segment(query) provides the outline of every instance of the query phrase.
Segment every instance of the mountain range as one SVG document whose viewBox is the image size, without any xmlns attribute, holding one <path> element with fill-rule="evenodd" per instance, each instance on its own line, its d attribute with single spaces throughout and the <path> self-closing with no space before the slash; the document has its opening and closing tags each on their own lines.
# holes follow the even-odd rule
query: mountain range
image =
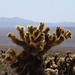
<svg viewBox="0 0 75 75">
<path fill-rule="evenodd" d="M 0 27 L 15 27 L 17 25 L 25 25 L 23 26 L 32 25 L 39 25 L 40 22 L 35 22 L 28 20 L 16 17 L 12 18 L 8 18 L 2 17 L 0 19 Z M 75 27 L 75 22 L 58 22 L 56 23 L 45 23 L 46 26 L 53 27 L 58 27 L 56 26 L 63 27 Z"/>
</svg>

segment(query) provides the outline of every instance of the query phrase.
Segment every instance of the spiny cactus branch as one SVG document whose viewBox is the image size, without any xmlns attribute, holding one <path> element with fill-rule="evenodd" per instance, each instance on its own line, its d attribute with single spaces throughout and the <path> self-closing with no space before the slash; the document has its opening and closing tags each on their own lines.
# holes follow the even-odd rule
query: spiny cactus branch
<svg viewBox="0 0 75 75">
<path fill-rule="evenodd" d="M 25 31 L 25 27 L 23 26 L 16 25 L 18 26 L 15 28 L 19 31 L 20 39 L 24 40 Z"/>
</svg>

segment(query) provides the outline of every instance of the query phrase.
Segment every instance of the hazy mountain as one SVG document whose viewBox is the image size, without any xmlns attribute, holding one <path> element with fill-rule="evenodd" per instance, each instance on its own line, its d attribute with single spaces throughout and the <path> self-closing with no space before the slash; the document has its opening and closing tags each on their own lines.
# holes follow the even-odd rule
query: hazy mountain
<svg viewBox="0 0 75 75">
<path fill-rule="evenodd" d="M 28 20 L 16 17 L 14 18 L 7 18 L 3 17 L 1 18 L 0 19 L 0 27 L 13 27 L 17 25 L 25 25 L 23 26 L 32 25 L 39 25 L 40 22 L 35 22 Z M 59 26 L 62 27 L 75 27 L 75 22 L 61 22 L 57 23 L 45 23 L 46 26 L 55 27 Z"/>
<path fill-rule="evenodd" d="M 17 25 L 23 25 L 34 24 L 34 22 L 27 20 L 25 20 L 21 18 L 16 17 L 14 18 L 0 18 L 0 27 L 13 27 Z"/>
</svg>

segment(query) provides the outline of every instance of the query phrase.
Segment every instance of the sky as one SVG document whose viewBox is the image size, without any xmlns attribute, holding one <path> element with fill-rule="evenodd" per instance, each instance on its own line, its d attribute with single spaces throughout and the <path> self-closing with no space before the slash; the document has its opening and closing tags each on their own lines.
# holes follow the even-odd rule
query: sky
<svg viewBox="0 0 75 75">
<path fill-rule="evenodd" d="M 75 22 L 75 0 L 0 0 L 0 17 L 5 17 L 10 18 L 17 17 L 25 19 L 30 20 L 37 22 L 47 22 L 51 23 L 52 21 L 52 23 L 59 22 Z"/>
</svg>

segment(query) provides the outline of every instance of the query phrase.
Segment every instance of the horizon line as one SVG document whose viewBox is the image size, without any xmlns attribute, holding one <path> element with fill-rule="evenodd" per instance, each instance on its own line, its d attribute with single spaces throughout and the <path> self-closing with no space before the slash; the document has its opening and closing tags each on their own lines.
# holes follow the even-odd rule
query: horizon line
<svg viewBox="0 0 75 75">
<path fill-rule="evenodd" d="M 30 21 L 38 23 L 42 22 L 40 20 L 40 22 L 27 19 L 19 17 L 0 17 L 0 19 L 3 18 L 12 19 L 17 18 Z M 71 23 L 75 23 L 74 21 L 66 21 L 54 22 L 46 22 L 42 21 L 45 23 L 68 23 L 66 22 Z"/>
</svg>

